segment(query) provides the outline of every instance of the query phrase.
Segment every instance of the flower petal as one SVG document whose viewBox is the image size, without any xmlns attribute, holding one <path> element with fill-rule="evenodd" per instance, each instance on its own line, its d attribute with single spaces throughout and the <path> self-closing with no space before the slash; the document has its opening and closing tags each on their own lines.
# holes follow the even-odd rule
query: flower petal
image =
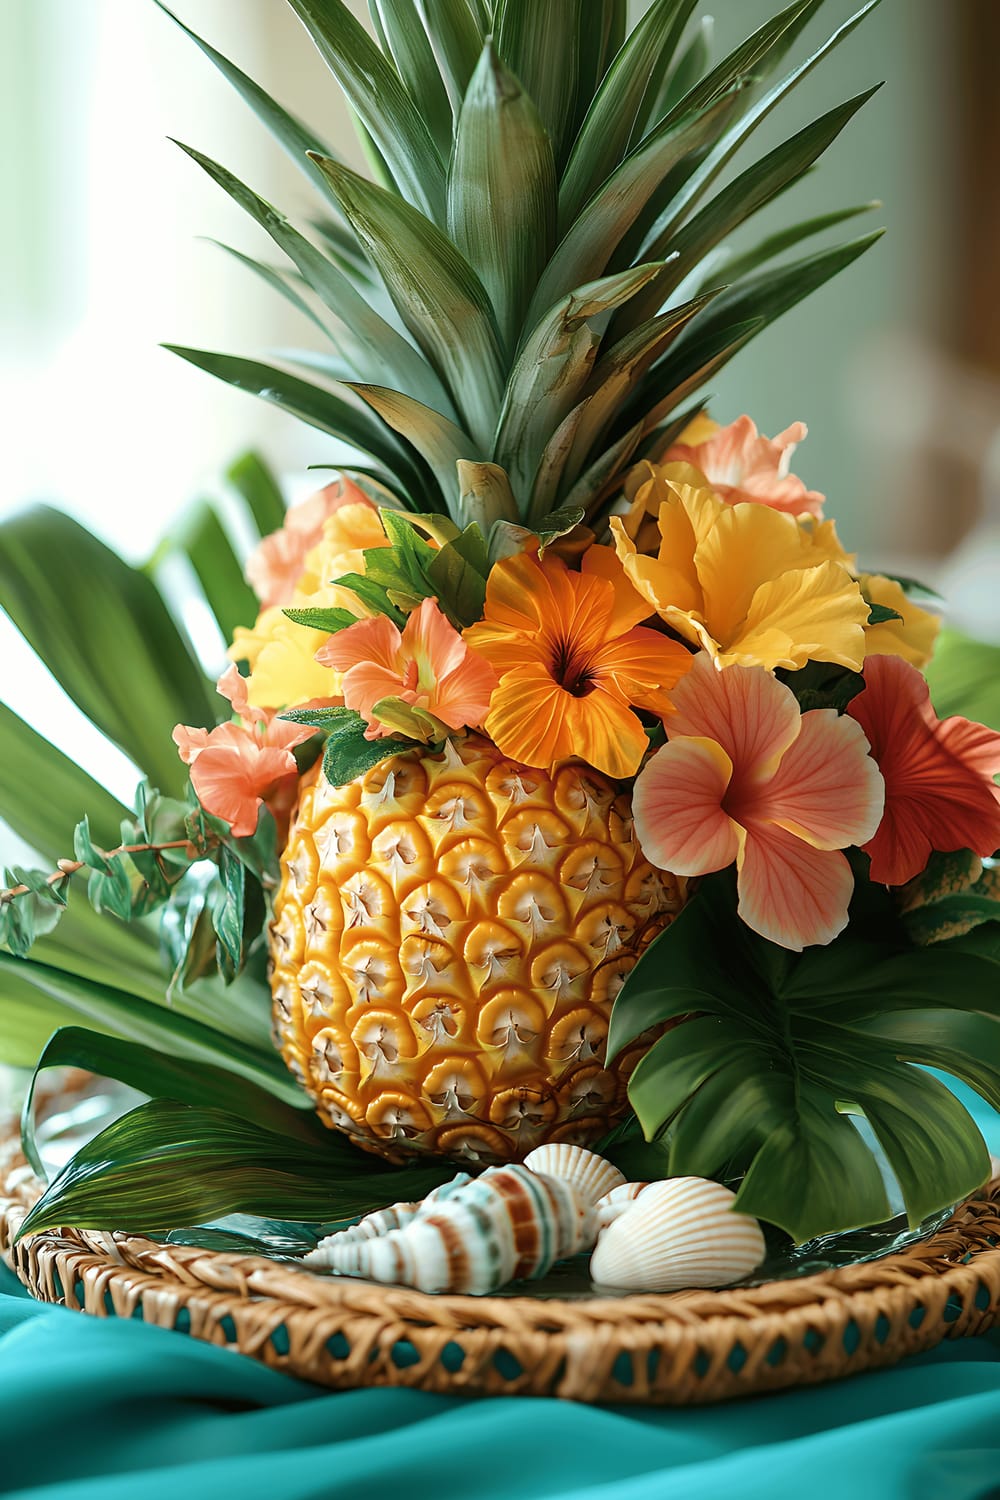
<svg viewBox="0 0 1000 1500">
<path fill-rule="evenodd" d="M 871 857 L 871 879 L 891 885 L 903 884 L 922 872 L 932 849 L 945 852 L 966 848 L 985 857 L 1000 847 L 1000 792 L 992 779 L 1000 770 L 1000 734 L 958 717 L 940 722 L 932 709 L 927 684 L 917 670 L 898 656 L 874 656 L 865 661 L 865 687 L 848 706 L 848 714 L 862 726 L 886 783 L 886 810 L 875 836 L 864 846 Z"/>
<path fill-rule="evenodd" d="M 793 693 L 762 668 L 733 666 L 720 671 L 704 651 L 694 658 L 689 673 L 672 691 L 674 710 L 667 722 L 668 736 L 702 736 L 717 742 L 734 765 L 741 782 L 757 783 L 772 775 L 780 759 L 801 732 L 801 713 Z"/>
<path fill-rule="evenodd" d="M 296 763 L 291 751 L 261 746 L 250 732 L 233 725 L 220 727 L 234 729 L 240 738 L 220 739 L 208 745 L 197 757 L 191 769 L 191 781 L 198 799 L 206 811 L 228 823 L 236 837 L 250 836 L 256 831 L 260 802 L 286 777 L 296 777 Z"/>
<path fill-rule="evenodd" d="M 679 875 L 694 876 L 725 868 L 737 858 L 742 845 L 742 831 L 726 813 L 722 805 L 732 776 L 733 764 L 718 743 L 706 738 L 673 738 L 653 756 L 636 779 L 633 794 L 633 812 L 637 836 L 644 854 L 653 864 Z"/>
<path fill-rule="evenodd" d="M 587 745 L 586 759 L 594 768 L 615 779 L 622 779 L 635 775 L 649 747 L 649 740 L 637 715 L 631 711 L 620 695 L 610 692 L 598 685 L 580 698 L 567 694 L 570 700 L 566 708 L 566 721 L 573 747 L 569 754 L 579 756 L 579 745 Z"/>
<path fill-rule="evenodd" d="M 849 902 L 853 891 L 853 874 L 843 853 L 815 848 L 773 824 L 755 823 L 747 829 L 745 843 L 738 862 L 739 915 L 750 928 L 769 941 L 796 952 L 809 945 L 830 943 L 847 926 Z"/>
<path fill-rule="evenodd" d="M 839 849 L 862 844 L 874 834 L 882 817 L 885 798 L 884 783 L 860 726 L 852 719 L 838 715 L 834 710 L 813 710 L 802 715 L 800 733 L 786 751 L 772 778 L 758 791 L 752 815 L 773 822 L 819 849 Z"/>
<path fill-rule="evenodd" d="M 797 670 L 811 660 L 831 662 L 859 671 L 865 655 L 864 625 L 870 613 L 856 582 L 838 563 L 824 562 L 815 567 L 788 571 L 766 582 L 756 589 L 742 624 L 728 636 L 718 632 L 721 663 L 755 663 L 772 670 L 780 667 Z M 710 627 L 715 631 L 715 620 L 710 616 Z"/>
<path fill-rule="evenodd" d="M 866 655 L 898 655 L 917 668 L 923 667 L 930 658 L 941 624 L 938 616 L 914 604 L 896 580 L 877 574 L 860 574 L 858 582 L 873 604 L 887 606 L 903 618 L 865 627 Z"/>
<path fill-rule="evenodd" d="M 399 653 L 402 639 L 400 631 L 386 615 L 380 615 L 359 622 L 331 635 L 316 653 L 316 660 L 324 665 L 346 673 L 362 662 L 376 664 L 383 669 L 399 676 Z"/>
<path fill-rule="evenodd" d="M 584 754 L 582 746 L 575 743 L 566 722 L 568 709 L 574 700 L 570 694 L 556 684 L 543 664 L 531 663 L 505 673 L 499 690 L 494 693 L 484 727 L 499 749 L 512 759 L 527 765 L 547 768 L 561 760 Z"/>
</svg>

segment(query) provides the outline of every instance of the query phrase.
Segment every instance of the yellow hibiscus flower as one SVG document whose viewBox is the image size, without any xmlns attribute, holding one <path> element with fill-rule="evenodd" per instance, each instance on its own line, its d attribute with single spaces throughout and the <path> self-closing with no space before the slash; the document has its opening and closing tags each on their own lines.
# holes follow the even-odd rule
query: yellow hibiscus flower
<svg viewBox="0 0 1000 1500">
<path fill-rule="evenodd" d="M 645 482 L 639 485 L 628 514 L 610 521 L 616 549 L 631 582 L 664 621 L 688 641 L 707 650 L 720 666 L 737 665 L 796 670 L 812 658 L 860 670 L 865 657 L 865 624 L 870 610 L 849 570 L 854 560 L 840 546 L 833 523 L 789 515 L 755 503 L 727 504 L 703 484 L 703 476 L 686 464 L 647 467 Z M 654 516 L 658 538 L 655 555 L 650 555 L 650 522 Z"/>
<path fill-rule="evenodd" d="M 886 606 L 902 617 L 866 627 L 866 655 L 898 655 L 917 668 L 922 668 L 931 657 L 941 623 L 939 617 L 913 603 L 898 582 L 882 575 L 861 573 L 858 581 L 867 598 L 874 604 Z"/>
<path fill-rule="evenodd" d="M 314 659 L 327 634 L 293 623 L 279 606 L 262 609 L 252 629 L 238 628 L 228 655 L 236 661 L 247 660 L 251 670 L 247 681 L 248 701 L 252 707 L 277 711 L 315 699 L 339 696 L 341 675 Z M 305 557 L 303 569 L 287 607 L 304 608 L 346 608 L 360 619 L 372 614 L 356 594 L 333 581 L 347 573 L 364 573 L 364 550 L 389 545 L 375 508 L 366 501 L 341 507 L 324 522 L 322 538 Z"/>
</svg>

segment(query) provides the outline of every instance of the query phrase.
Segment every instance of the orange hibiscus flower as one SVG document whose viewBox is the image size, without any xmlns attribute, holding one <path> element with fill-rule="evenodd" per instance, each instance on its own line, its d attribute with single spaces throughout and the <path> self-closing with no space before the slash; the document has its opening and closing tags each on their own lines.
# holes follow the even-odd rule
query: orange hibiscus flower
<svg viewBox="0 0 1000 1500">
<path fill-rule="evenodd" d="M 635 707 L 663 716 L 671 706 L 667 693 L 690 668 L 690 652 L 661 633 L 637 624 L 650 613 L 650 606 L 635 593 L 591 572 L 573 572 L 557 556 L 523 553 L 494 565 L 488 580 L 484 619 L 464 631 L 465 639 L 495 667 L 500 677 L 485 723 L 486 731 L 505 754 L 524 764 L 547 768 L 564 759 L 579 758 L 614 778 L 634 775 L 649 744 Z"/>
<path fill-rule="evenodd" d="M 203 809 L 230 825 L 234 837 L 249 837 L 256 831 L 260 806 L 267 801 L 279 822 L 288 815 L 297 779 L 297 768 L 292 749 L 316 732 L 310 727 L 283 721 L 272 714 L 248 705 L 247 687 L 236 666 L 230 667 L 218 681 L 217 691 L 228 700 L 243 722 L 226 722 L 210 730 L 177 725 L 172 734 L 182 760 L 191 767 L 191 781 Z"/>
<path fill-rule="evenodd" d="M 889 885 L 901 885 L 924 871 L 932 851 L 945 852 L 966 849 L 986 857 L 1000 848 L 1000 791 L 993 778 L 1000 773 L 1000 735 L 984 726 L 956 716 L 941 722 L 932 708 L 928 686 L 919 671 L 900 657 L 875 655 L 867 659 L 864 666 L 865 689 L 849 703 L 847 713 L 863 728 L 886 783 L 886 811 L 874 836 L 862 846 L 871 856 L 871 879 Z"/>
<path fill-rule="evenodd" d="M 821 519 L 825 498 L 823 494 L 808 490 L 802 480 L 789 472 L 790 461 L 797 445 L 807 437 L 807 426 L 801 422 L 794 423 L 773 439 L 763 437 L 749 416 L 744 415 L 724 428 L 704 419 L 690 426 L 661 459 L 662 463 L 682 462 L 691 464 L 703 474 L 716 494 L 730 503 L 755 502 L 797 516 L 809 514 Z"/>
<path fill-rule="evenodd" d="M 384 615 L 360 622 L 332 635 L 316 654 L 318 661 L 343 673 L 342 689 L 345 705 L 360 712 L 367 722 L 366 737 L 374 740 L 397 731 L 424 742 L 445 737 L 448 731 L 477 726 L 486 714 L 497 677 L 492 668 L 468 646 L 443 615 L 434 599 L 426 599 L 409 617 L 402 632 Z"/>
</svg>

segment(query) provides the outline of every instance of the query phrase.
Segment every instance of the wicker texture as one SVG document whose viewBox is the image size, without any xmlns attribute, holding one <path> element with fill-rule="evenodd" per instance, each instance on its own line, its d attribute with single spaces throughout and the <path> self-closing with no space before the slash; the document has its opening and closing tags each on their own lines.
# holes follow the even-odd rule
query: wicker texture
<svg viewBox="0 0 1000 1500">
<path fill-rule="evenodd" d="M 99 1316 L 136 1317 L 254 1357 L 271 1367 L 330 1387 L 407 1386 L 445 1393 L 548 1395 L 577 1400 L 685 1405 L 711 1402 L 830 1379 L 889 1364 L 950 1338 L 979 1334 L 994 1324 L 1000 1307 L 1000 1178 L 962 1206 L 939 1232 L 921 1244 L 876 1262 L 750 1289 L 563 1301 L 550 1299 L 436 1296 L 315 1275 L 262 1258 L 159 1245 L 141 1236 L 73 1230 L 45 1233 L 14 1246 L 14 1235 L 42 1186 L 25 1165 L 12 1128 L 0 1146 L 0 1251 L 33 1295 Z"/>
</svg>

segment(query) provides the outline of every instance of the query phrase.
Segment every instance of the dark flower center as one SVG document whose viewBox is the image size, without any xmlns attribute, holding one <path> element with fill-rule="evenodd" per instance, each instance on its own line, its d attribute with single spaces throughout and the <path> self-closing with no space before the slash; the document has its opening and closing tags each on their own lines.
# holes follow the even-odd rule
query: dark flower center
<svg viewBox="0 0 1000 1500">
<path fill-rule="evenodd" d="M 594 687 L 594 675 L 587 660 L 564 638 L 560 638 L 555 645 L 551 667 L 553 677 L 563 688 L 573 696 L 579 698 L 586 696 Z"/>
</svg>

